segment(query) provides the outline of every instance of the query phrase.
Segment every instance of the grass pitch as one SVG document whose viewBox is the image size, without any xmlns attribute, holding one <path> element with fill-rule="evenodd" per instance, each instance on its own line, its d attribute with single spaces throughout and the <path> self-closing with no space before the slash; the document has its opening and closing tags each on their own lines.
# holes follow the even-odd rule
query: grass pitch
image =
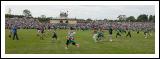
<svg viewBox="0 0 160 59">
<path fill-rule="evenodd" d="M 58 40 L 51 40 L 52 32 L 47 30 L 45 31 L 45 35 L 44 40 L 40 40 L 40 38 L 35 34 L 37 34 L 37 30 L 35 29 L 18 29 L 18 32 L 19 40 L 12 40 L 12 38 L 9 38 L 9 31 L 7 28 L 5 31 L 5 53 L 8 54 L 154 54 L 155 52 L 155 34 L 154 32 L 150 33 L 153 35 L 151 37 L 150 35 L 147 39 L 145 38 L 144 37 L 143 32 L 140 32 L 138 35 L 136 32 L 132 31 L 131 30 L 132 38 L 127 37 L 126 39 L 125 35 L 127 34 L 121 34 L 122 36 L 117 38 L 115 37 L 116 33 L 117 32 L 113 31 L 113 36 L 112 36 L 113 41 L 111 42 L 109 41 L 108 32 L 109 31 L 105 31 L 104 36 L 105 34 L 105 38 L 103 41 L 95 43 L 93 39 L 92 38 L 92 32 L 91 30 L 81 31 L 80 30 L 76 31 L 75 39 L 76 43 L 80 44 L 80 47 L 78 48 L 72 45 L 69 46 L 69 49 L 66 50 L 65 47 L 66 40 L 67 30 L 56 30 L 58 38 Z"/>
</svg>

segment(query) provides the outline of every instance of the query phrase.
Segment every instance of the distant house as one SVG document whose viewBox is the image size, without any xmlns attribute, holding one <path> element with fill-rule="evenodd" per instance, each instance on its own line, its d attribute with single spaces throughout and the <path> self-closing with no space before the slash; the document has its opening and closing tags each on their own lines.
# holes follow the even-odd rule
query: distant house
<svg viewBox="0 0 160 59">
<path fill-rule="evenodd" d="M 50 19 L 50 23 L 54 23 L 54 24 L 58 23 L 62 23 L 73 24 L 77 24 L 78 21 L 83 20 L 83 19 L 70 18 L 68 18 L 68 12 L 60 12 L 60 16 L 59 14 L 60 17 L 54 18 L 51 20 Z"/>
</svg>

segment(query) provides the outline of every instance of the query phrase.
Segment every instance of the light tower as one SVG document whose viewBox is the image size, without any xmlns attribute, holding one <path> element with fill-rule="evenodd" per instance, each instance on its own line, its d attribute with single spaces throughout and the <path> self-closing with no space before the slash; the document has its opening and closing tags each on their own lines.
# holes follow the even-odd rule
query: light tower
<svg viewBox="0 0 160 59">
<path fill-rule="evenodd" d="M 63 11 L 60 11 L 60 18 L 68 18 L 68 10 L 67 12 Z"/>
</svg>

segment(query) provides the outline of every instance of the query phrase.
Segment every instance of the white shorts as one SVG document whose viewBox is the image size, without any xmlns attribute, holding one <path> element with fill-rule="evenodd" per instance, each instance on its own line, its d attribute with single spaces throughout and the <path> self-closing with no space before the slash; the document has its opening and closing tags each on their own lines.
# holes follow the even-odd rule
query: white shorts
<svg viewBox="0 0 160 59">
<path fill-rule="evenodd" d="M 95 40 L 97 38 L 97 34 L 94 34 L 93 37 Z"/>
<path fill-rule="evenodd" d="M 39 33 L 42 31 L 38 30 L 37 29 L 38 33 Z"/>
</svg>

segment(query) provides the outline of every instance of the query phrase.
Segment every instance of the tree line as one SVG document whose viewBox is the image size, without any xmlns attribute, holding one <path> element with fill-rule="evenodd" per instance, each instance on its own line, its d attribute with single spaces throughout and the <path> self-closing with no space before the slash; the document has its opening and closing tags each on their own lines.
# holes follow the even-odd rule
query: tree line
<svg viewBox="0 0 160 59">
<path fill-rule="evenodd" d="M 126 17 L 126 15 L 120 15 L 116 18 L 118 18 L 118 20 L 112 20 L 104 19 L 104 21 L 112 21 L 125 22 L 130 22 L 128 21 L 133 22 L 155 22 L 155 15 L 150 15 L 142 14 L 140 15 L 136 18 L 133 16 Z M 44 15 L 39 16 L 41 17 L 33 17 L 30 11 L 31 10 L 26 9 L 24 10 L 23 11 L 23 15 L 19 15 L 5 14 L 6 19 L 7 18 L 11 18 L 16 17 L 20 18 L 24 17 L 31 18 L 35 18 L 42 22 L 52 20 L 54 20 L 53 17 L 47 17 Z M 88 21 L 92 21 L 92 19 L 85 19 Z"/>
</svg>

